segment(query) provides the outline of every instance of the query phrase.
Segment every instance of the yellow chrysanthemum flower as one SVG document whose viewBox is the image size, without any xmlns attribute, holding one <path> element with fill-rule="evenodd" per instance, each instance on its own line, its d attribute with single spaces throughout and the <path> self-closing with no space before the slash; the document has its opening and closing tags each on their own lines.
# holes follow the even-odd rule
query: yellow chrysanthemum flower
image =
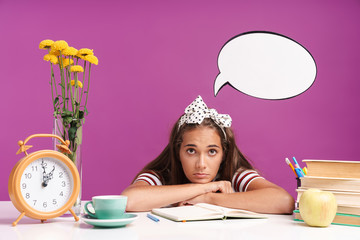
<svg viewBox="0 0 360 240">
<path fill-rule="evenodd" d="M 58 40 L 60 41 L 56 41 L 51 45 L 51 49 L 57 50 L 61 51 L 67 48 L 68 47 L 68 43 L 67 42 L 63 40 Z"/>
<path fill-rule="evenodd" d="M 59 63 L 58 58 L 57 56 L 50 54 L 49 53 L 50 61 L 50 62 L 54 64 L 58 64 Z"/>
<path fill-rule="evenodd" d="M 82 66 L 78 65 L 73 65 L 75 66 L 71 66 L 70 71 L 73 72 L 83 72 L 84 71 Z"/>
<path fill-rule="evenodd" d="M 44 55 L 43 59 L 46 61 L 50 61 L 51 57 L 50 59 L 50 54 L 45 54 L 47 55 Z"/>
<path fill-rule="evenodd" d="M 96 56 L 92 55 L 86 55 L 84 58 L 84 60 L 96 65 L 98 65 L 98 58 Z"/>
<path fill-rule="evenodd" d="M 54 41 L 47 39 L 42 41 L 41 41 L 39 45 L 39 49 L 47 49 L 51 47 L 51 46 L 54 42 Z"/>
<path fill-rule="evenodd" d="M 63 67 L 66 67 L 70 65 L 68 64 L 73 65 L 74 61 L 71 59 L 66 58 L 62 58 L 62 61 Z"/>
<path fill-rule="evenodd" d="M 90 55 L 94 55 L 93 50 L 91 49 L 86 48 L 82 48 L 81 50 L 80 48 L 77 54 L 77 56 L 83 59 L 85 56 Z"/>
<path fill-rule="evenodd" d="M 83 88 L 83 83 L 82 82 L 78 80 L 77 83 L 78 83 L 78 87 Z M 75 84 L 75 80 L 71 80 L 71 85 L 74 86 Z"/>
<path fill-rule="evenodd" d="M 51 55 L 60 56 L 60 51 L 58 50 L 51 49 L 50 52 Z"/>
<path fill-rule="evenodd" d="M 77 55 L 78 51 L 78 50 L 73 47 L 67 47 L 69 48 L 65 48 L 62 52 L 62 54 L 66 56 L 71 56 L 69 55 L 73 56 Z"/>
</svg>

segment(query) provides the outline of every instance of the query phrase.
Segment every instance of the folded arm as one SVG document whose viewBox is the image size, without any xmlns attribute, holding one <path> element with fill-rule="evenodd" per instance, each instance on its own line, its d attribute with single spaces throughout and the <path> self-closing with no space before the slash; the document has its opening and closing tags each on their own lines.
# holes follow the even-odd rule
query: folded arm
<svg viewBox="0 0 360 240">
<path fill-rule="evenodd" d="M 121 194 L 128 196 L 128 201 L 126 211 L 148 211 L 154 208 L 158 208 L 185 201 L 189 199 L 195 198 L 204 194 L 218 191 L 224 193 L 228 193 L 232 192 L 231 183 L 227 181 L 220 181 L 212 182 L 204 184 L 194 184 L 170 185 L 152 186 L 147 183 L 143 181 L 139 181 L 134 183 L 125 189 Z"/>
<path fill-rule="evenodd" d="M 262 178 L 259 178 L 252 181 L 249 185 L 246 192 L 226 193 L 207 193 L 188 200 L 184 203 L 193 204 L 203 202 L 226 207 L 242 209 L 261 213 L 278 214 L 291 214 L 294 208 L 294 200 L 290 194 L 280 187 Z"/>
</svg>

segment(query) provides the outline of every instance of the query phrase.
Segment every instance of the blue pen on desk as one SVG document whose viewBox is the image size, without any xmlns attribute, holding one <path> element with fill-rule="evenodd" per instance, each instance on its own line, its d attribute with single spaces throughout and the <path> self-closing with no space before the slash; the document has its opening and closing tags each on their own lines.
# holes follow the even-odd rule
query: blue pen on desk
<svg viewBox="0 0 360 240">
<path fill-rule="evenodd" d="M 305 175 L 303 171 L 300 167 L 298 163 L 299 162 L 297 162 L 295 157 L 293 157 L 293 158 L 295 165 L 295 169 L 296 173 L 298 176 L 299 177 L 304 177 Z"/>
<path fill-rule="evenodd" d="M 159 222 L 160 220 L 154 216 L 148 213 L 147 216 L 147 217 L 156 222 Z"/>
</svg>

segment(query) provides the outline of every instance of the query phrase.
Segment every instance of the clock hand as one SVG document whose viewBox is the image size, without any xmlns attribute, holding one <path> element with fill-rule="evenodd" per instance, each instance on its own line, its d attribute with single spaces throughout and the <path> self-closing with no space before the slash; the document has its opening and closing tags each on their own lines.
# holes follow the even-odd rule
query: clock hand
<svg viewBox="0 0 360 240">
<path fill-rule="evenodd" d="M 43 169 L 43 176 L 47 174 L 46 173 L 45 168 L 46 168 L 44 162 L 44 160 L 42 160 L 41 165 Z"/>
<path fill-rule="evenodd" d="M 53 170 L 49 173 L 44 176 L 43 177 L 43 181 L 42 186 L 45 187 L 48 185 L 49 179 L 50 181 L 53 177 L 53 173 L 55 169 L 55 166 L 53 166 Z"/>
<path fill-rule="evenodd" d="M 43 180 L 42 185 L 43 187 L 47 187 L 49 179 L 49 177 L 50 176 L 46 175 L 44 177 L 43 175 Z"/>
<path fill-rule="evenodd" d="M 53 170 L 46 176 L 48 176 L 48 180 L 51 180 L 53 177 L 53 173 L 55 169 L 55 166 L 53 166 Z"/>
<path fill-rule="evenodd" d="M 45 168 L 44 160 L 42 160 L 41 165 L 43 169 L 43 179 L 42 186 L 45 187 L 47 186 L 48 182 L 48 174 L 47 176 Z"/>
</svg>

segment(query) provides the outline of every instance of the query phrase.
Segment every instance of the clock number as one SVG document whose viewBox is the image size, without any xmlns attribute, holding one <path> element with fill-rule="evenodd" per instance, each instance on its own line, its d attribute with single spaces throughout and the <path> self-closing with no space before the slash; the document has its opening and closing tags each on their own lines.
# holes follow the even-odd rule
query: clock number
<svg viewBox="0 0 360 240">
<path fill-rule="evenodd" d="M 31 179 L 32 175 L 31 173 L 25 173 L 25 178 L 27 179 Z"/>
<path fill-rule="evenodd" d="M 59 178 L 63 178 L 63 172 L 59 172 Z"/>
<path fill-rule="evenodd" d="M 59 195 L 62 196 L 63 196 L 63 191 L 61 191 Z"/>
<path fill-rule="evenodd" d="M 32 171 L 37 171 L 38 170 L 37 166 L 32 166 Z"/>
<path fill-rule="evenodd" d="M 34 207 L 36 204 L 37 200 L 33 200 L 34 202 Z"/>
<path fill-rule="evenodd" d="M 57 204 L 57 200 L 55 199 L 53 199 L 53 205 L 56 205 Z"/>
<path fill-rule="evenodd" d="M 28 193 L 27 192 L 25 196 L 27 200 L 28 199 L 30 198 L 30 194 Z"/>
<path fill-rule="evenodd" d="M 26 189 L 27 186 L 26 183 L 23 183 L 22 185 L 22 189 Z"/>
<path fill-rule="evenodd" d="M 46 208 L 47 208 L 47 202 L 43 202 L 43 207 Z"/>
<path fill-rule="evenodd" d="M 65 180 L 64 182 L 63 180 L 61 186 L 64 187 L 66 186 Z"/>
</svg>

